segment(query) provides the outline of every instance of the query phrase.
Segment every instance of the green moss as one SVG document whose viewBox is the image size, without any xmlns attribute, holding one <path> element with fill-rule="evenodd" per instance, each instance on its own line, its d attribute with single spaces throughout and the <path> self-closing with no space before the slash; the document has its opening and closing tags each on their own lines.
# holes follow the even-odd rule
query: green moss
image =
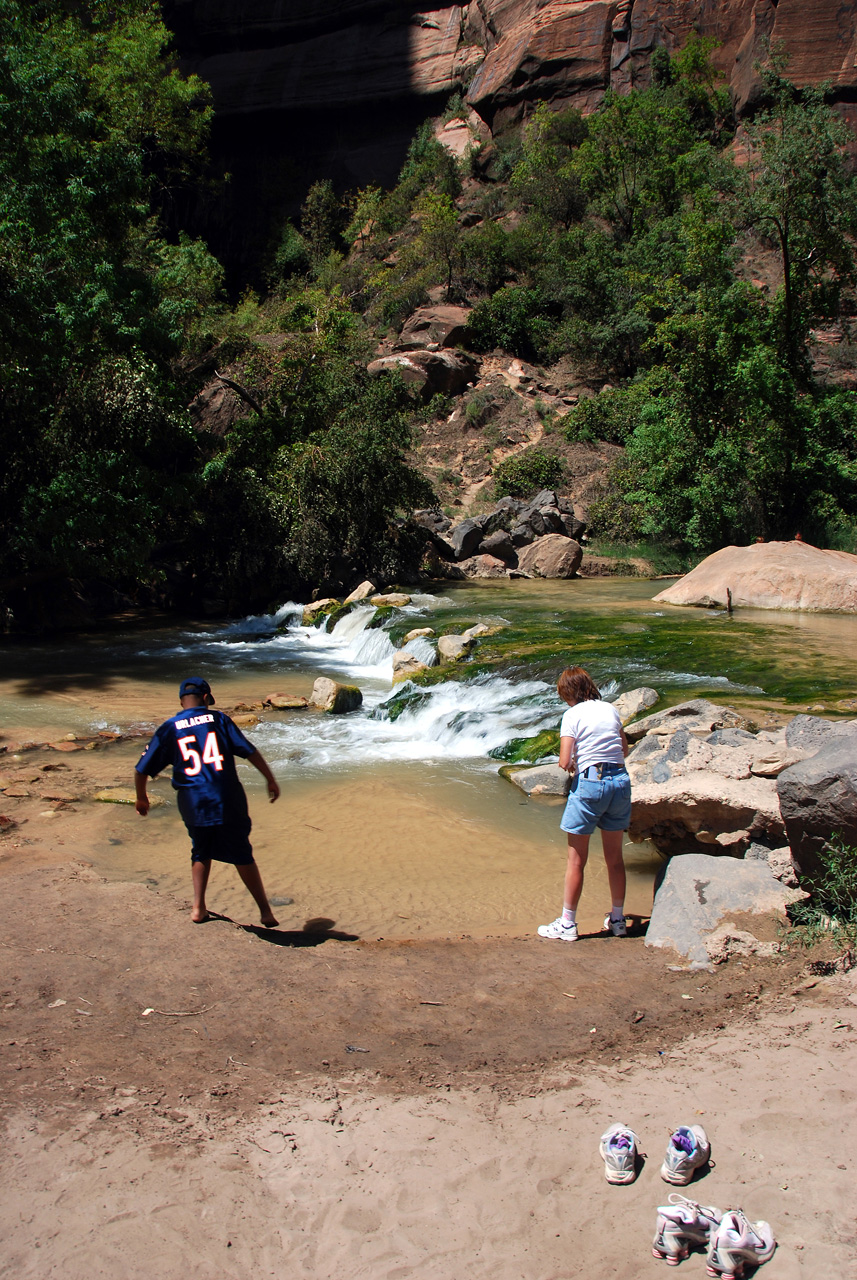
<svg viewBox="0 0 857 1280">
<path fill-rule="evenodd" d="M 337 622 L 342 618 L 348 615 L 355 607 L 355 602 L 332 606 L 321 615 L 326 617 L 325 629 L 327 633 L 331 633 Z"/>
<path fill-rule="evenodd" d="M 492 750 L 488 753 L 492 758 L 506 761 L 511 764 L 522 763 L 536 763 L 548 756 L 556 756 L 559 752 L 559 728 L 542 731 L 534 736 L 511 739 L 504 745 Z"/>
<path fill-rule="evenodd" d="M 413 677 L 383 703 L 372 711 L 369 718 L 381 720 L 396 721 L 404 711 L 418 709 L 429 701 L 430 696 L 428 692 L 414 686 Z"/>
<path fill-rule="evenodd" d="M 376 610 L 376 612 L 368 624 L 366 629 L 375 629 L 384 628 L 386 623 L 395 615 L 395 609 L 393 606 L 379 606 Z"/>
</svg>

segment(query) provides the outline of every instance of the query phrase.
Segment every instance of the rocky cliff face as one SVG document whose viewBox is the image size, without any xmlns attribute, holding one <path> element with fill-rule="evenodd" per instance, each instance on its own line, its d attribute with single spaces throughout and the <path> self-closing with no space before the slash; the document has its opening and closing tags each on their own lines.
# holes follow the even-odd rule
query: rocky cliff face
<svg viewBox="0 0 857 1280">
<path fill-rule="evenodd" d="M 528 102 L 542 98 L 575 102 L 584 107 L 595 104 L 609 85 L 620 88 L 646 80 L 649 56 L 654 46 L 681 47 L 692 28 L 721 42 L 716 58 L 742 106 L 752 101 L 757 78 L 753 68 L 765 38 L 783 43 L 790 56 L 790 73 L 799 84 L 815 84 L 828 80 L 846 97 L 857 89 L 857 7 L 852 0 L 674 0 L 476 0 L 462 5 L 429 0 L 430 7 L 419 7 L 411 0 L 261 0 L 249 6 L 228 0 L 168 0 L 164 7 L 189 66 L 211 83 L 220 115 L 346 108 L 446 93 L 469 84 L 468 100 L 488 121 L 520 113 Z"/>
<path fill-rule="evenodd" d="M 853 0 L 584 0 L 475 0 L 462 4 L 431 0 L 422 8 L 412 0 L 202 0 L 164 0 L 165 19 L 175 32 L 185 65 L 211 84 L 218 115 L 213 148 L 233 174 L 233 193 L 242 190 L 248 204 L 295 205 L 316 176 L 332 176 L 342 187 L 394 181 L 415 126 L 458 88 L 495 133 L 524 116 L 533 103 L 542 99 L 592 109 L 610 86 L 619 90 L 647 83 L 650 52 L 656 47 L 680 48 L 692 29 L 719 42 L 715 60 L 732 88 L 739 110 L 751 109 L 759 86 L 754 64 L 764 53 L 764 42 L 782 43 L 789 55 L 789 74 L 799 85 L 830 81 L 846 115 L 857 115 L 857 3 Z M 223 216 L 219 239 L 228 235 L 234 211 Z"/>
</svg>

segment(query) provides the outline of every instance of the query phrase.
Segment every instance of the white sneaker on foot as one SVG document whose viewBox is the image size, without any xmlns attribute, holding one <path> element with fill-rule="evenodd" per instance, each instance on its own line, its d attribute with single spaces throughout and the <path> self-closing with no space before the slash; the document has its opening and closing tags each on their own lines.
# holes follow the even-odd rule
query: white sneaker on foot
<svg viewBox="0 0 857 1280">
<path fill-rule="evenodd" d="M 700 1246 L 709 1247 L 713 1232 L 717 1229 L 722 1216 L 720 1209 L 709 1206 L 703 1206 L 678 1194 L 671 1194 L 667 1205 L 659 1206 L 657 1210 L 657 1224 L 652 1246 L 653 1256 L 665 1260 L 670 1265 L 676 1265 L 687 1256 L 691 1247 Z"/>
<path fill-rule="evenodd" d="M 565 925 L 560 917 L 549 924 L 540 926 L 537 931 L 539 936 L 548 939 L 574 942 L 578 940 L 578 931 L 576 923 Z"/>
<path fill-rule="evenodd" d="M 618 919 L 614 918 L 610 913 L 605 918 L 603 926 L 604 930 L 609 930 L 613 936 L 620 937 L 627 937 L 627 922 L 624 916 Z"/>
<path fill-rule="evenodd" d="M 614 1123 L 600 1138 L 600 1153 L 605 1163 L 605 1177 L 610 1184 L 628 1184 L 636 1179 L 637 1135 L 625 1125 L 620 1123 Z"/>
<path fill-rule="evenodd" d="M 745 1263 L 749 1263 L 754 1268 L 769 1260 L 777 1248 L 770 1225 L 764 1221 L 750 1223 L 741 1209 L 726 1211 L 711 1237 L 707 1259 L 707 1274 L 711 1277 L 719 1277 L 723 1280 L 739 1280 L 743 1276 Z"/>
<path fill-rule="evenodd" d="M 675 1185 L 687 1185 L 693 1177 L 696 1170 L 708 1162 L 711 1150 L 709 1141 L 703 1128 L 697 1124 L 693 1126 L 679 1126 L 670 1138 L 665 1157 L 660 1173 L 664 1180 Z"/>
</svg>

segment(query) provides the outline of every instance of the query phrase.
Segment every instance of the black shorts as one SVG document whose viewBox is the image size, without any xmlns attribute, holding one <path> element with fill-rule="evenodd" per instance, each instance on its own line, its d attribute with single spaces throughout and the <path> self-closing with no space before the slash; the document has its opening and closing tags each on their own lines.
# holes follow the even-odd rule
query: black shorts
<svg viewBox="0 0 857 1280">
<path fill-rule="evenodd" d="M 240 866 L 254 864 L 252 846 L 249 839 L 250 825 L 248 819 L 237 823 L 211 826 L 191 826 L 187 828 L 192 841 L 191 863 L 214 860 Z"/>
</svg>

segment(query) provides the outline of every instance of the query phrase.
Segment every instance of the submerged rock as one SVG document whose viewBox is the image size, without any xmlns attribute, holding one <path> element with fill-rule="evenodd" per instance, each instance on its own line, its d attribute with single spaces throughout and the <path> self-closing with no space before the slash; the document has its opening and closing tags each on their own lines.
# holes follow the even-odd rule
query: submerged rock
<svg viewBox="0 0 857 1280">
<path fill-rule="evenodd" d="M 267 696 L 264 700 L 265 704 L 276 710 L 306 709 L 310 703 L 306 697 L 274 693 Z"/>
</svg>

